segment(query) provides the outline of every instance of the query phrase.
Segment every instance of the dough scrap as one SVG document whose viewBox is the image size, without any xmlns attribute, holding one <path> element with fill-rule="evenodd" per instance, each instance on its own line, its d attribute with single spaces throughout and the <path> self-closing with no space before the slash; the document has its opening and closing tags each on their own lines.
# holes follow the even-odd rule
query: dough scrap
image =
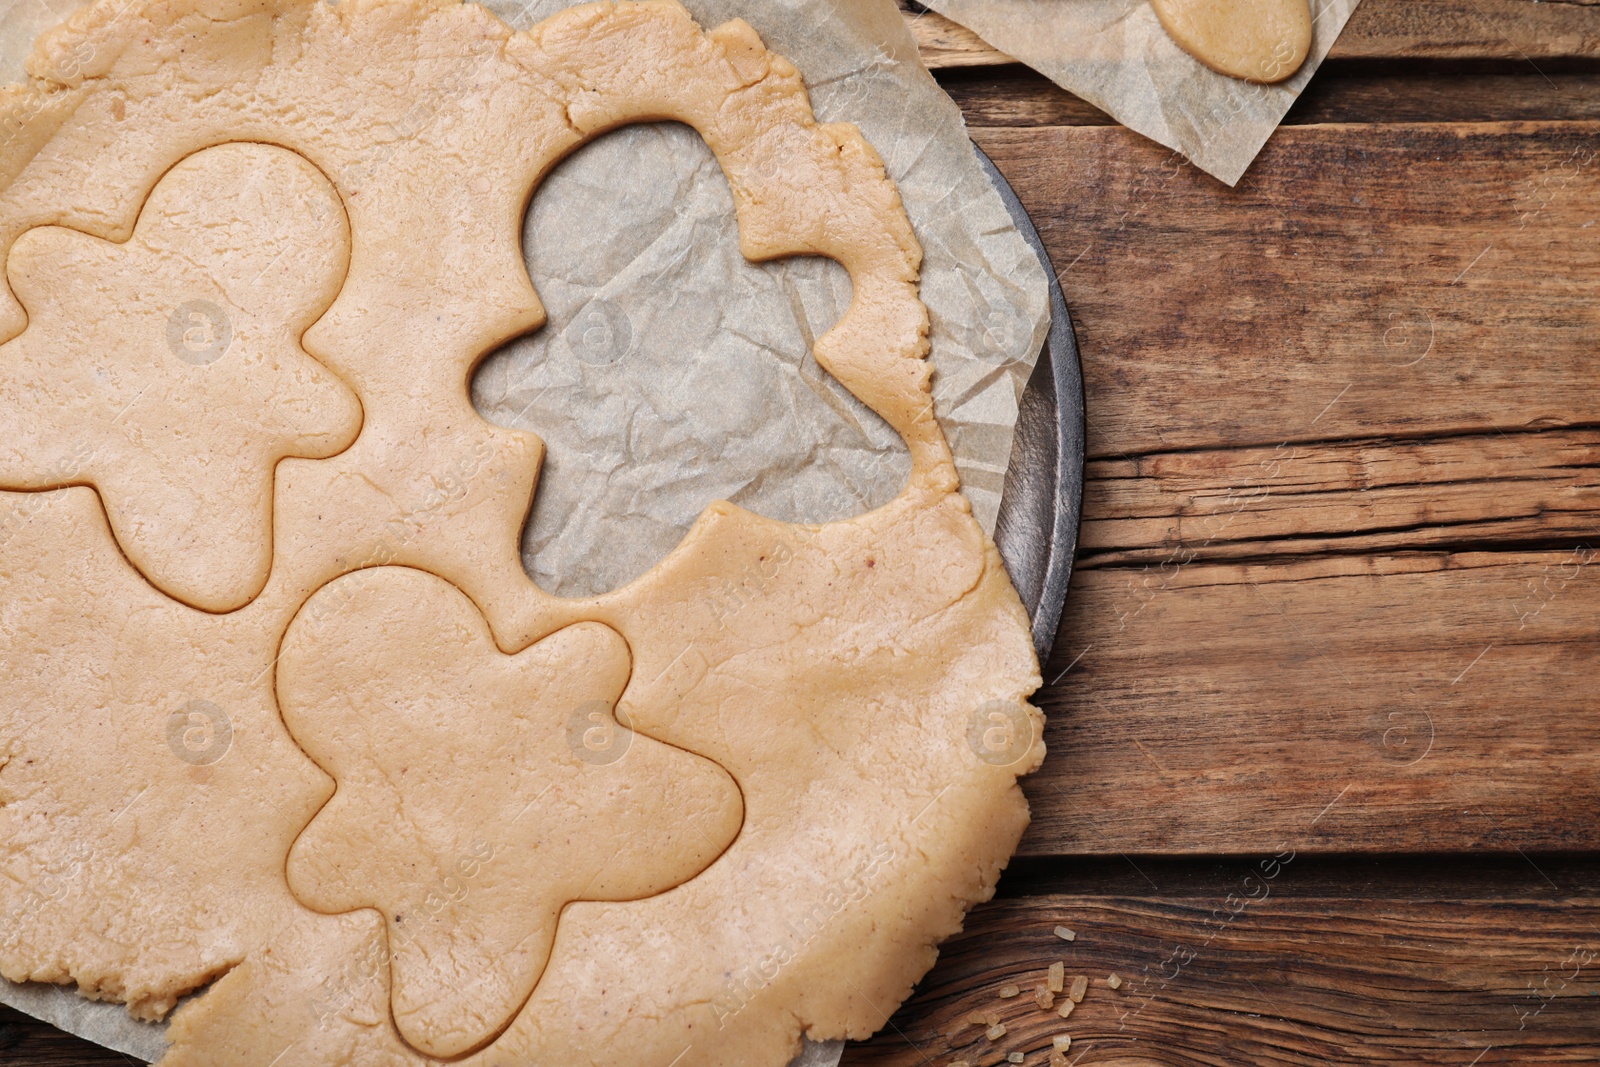
<svg viewBox="0 0 1600 1067">
<path fill-rule="evenodd" d="M 289 885 L 301 902 L 328 915 L 375 907 L 387 920 L 394 1020 L 408 1043 L 427 1055 L 451 1059 L 488 1045 L 529 997 L 547 961 L 560 910 L 574 900 L 629 900 L 659 894 L 699 873 L 731 844 L 744 814 L 736 785 L 720 766 L 622 728 L 612 717 L 632 667 L 626 644 L 613 629 L 583 622 L 557 632 L 513 657 L 500 652 L 478 610 L 455 588 L 423 572 L 381 567 L 347 576 L 319 591 L 290 625 L 278 663 L 278 697 L 287 726 L 302 748 L 339 783 L 338 791 L 296 842 L 288 860 Z"/>
<path fill-rule="evenodd" d="M 1303 66 L 1311 48 L 1313 23 L 1309 0 L 1151 0 L 1163 27 L 1183 49 L 1216 72 L 1250 82 L 1269 84 L 1289 79 Z"/>
<path fill-rule="evenodd" d="M 272 563 L 263 589 L 240 610 L 218 615 L 161 593 L 124 559 L 94 488 L 0 495 L 0 911 L 26 918 L 0 927 L 0 974 L 68 983 L 160 1018 L 183 993 L 216 982 L 173 1016 L 166 1067 L 409 1067 L 431 1061 L 402 1038 L 391 977 L 409 969 L 379 909 L 324 915 L 290 893 L 286 863 L 297 838 L 347 843 L 351 869 L 394 862 L 369 829 L 340 821 L 336 782 L 293 740 L 281 713 L 336 774 L 361 745 L 340 740 L 319 700 L 280 706 L 275 667 L 291 623 L 312 601 L 342 603 L 358 575 L 419 575 L 469 623 L 458 636 L 489 664 L 480 617 L 499 654 L 516 661 L 604 626 L 624 640 L 632 666 L 616 710 L 635 738 L 613 769 L 626 778 L 654 752 L 737 785 L 744 822 L 718 855 L 729 807 L 711 811 L 710 845 L 648 868 L 653 896 L 566 903 L 533 991 L 489 1046 L 456 1062 L 782 1067 L 809 1037 L 866 1037 L 883 1025 L 973 903 L 986 899 L 1028 821 L 1017 779 L 1042 760 L 1041 715 L 1025 703 L 1040 681 L 1027 618 L 994 548 L 970 514 L 930 401 L 926 309 L 916 296 L 920 251 L 884 165 L 852 126 L 816 124 L 799 73 L 739 21 L 706 33 L 672 0 L 584 5 L 517 34 L 482 9 L 445 0 L 105 0 L 41 39 L 29 64 L 33 82 L 0 98 L 3 126 L 26 133 L 1 143 L 0 256 L 27 230 L 62 225 L 107 242 L 127 237 L 163 176 L 184 160 L 247 141 L 298 155 L 335 186 L 349 225 L 349 270 L 301 344 L 360 398 L 360 436 L 329 459 L 283 459 L 272 487 Z M 854 303 L 815 347 L 816 359 L 908 442 L 913 474 L 896 501 L 852 520 L 804 528 L 712 502 L 679 547 L 639 580 L 603 596 L 566 602 L 543 593 L 522 571 L 517 548 L 543 454 L 535 435 L 490 426 L 471 408 L 467 381 L 486 352 L 544 321 L 520 252 L 522 210 L 540 180 L 564 155 L 619 124 L 677 119 L 699 131 L 727 174 L 748 258 L 828 254 L 851 272 Z M 227 719 L 231 747 L 200 762 L 168 733 L 172 716 L 202 704 Z M 425 1043 L 492 1036 L 516 983 L 477 1018 L 421 1019 L 408 1035 Z M 1030 742 L 1002 761 L 971 742 L 999 705 Z M 508 782 L 490 777 L 463 789 L 463 811 L 497 818 Z M 0 337 L 15 338 L 30 324 L 22 306 L 0 291 Z M 312 863 L 301 890 L 340 889 L 340 870 Z M 405 919 L 407 887 L 366 898 Z M 456 744 L 407 746 L 422 766 Z"/>
<path fill-rule="evenodd" d="M 300 348 L 299 337 L 333 301 L 348 266 L 348 237 L 344 214 L 331 185 L 301 157 L 275 147 L 235 144 L 205 150 L 180 162 L 153 191 L 128 242 L 120 245 L 61 226 L 32 229 L 16 240 L 7 262 L 7 280 L 29 314 L 28 329 L 0 349 L 0 488 L 41 489 L 88 483 L 99 490 L 121 547 L 140 570 L 166 593 L 210 612 L 236 611 L 264 589 L 271 563 L 271 505 L 274 468 L 285 457 L 323 458 L 349 447 L 361 423 L 356 395 Z"/>
</svg>

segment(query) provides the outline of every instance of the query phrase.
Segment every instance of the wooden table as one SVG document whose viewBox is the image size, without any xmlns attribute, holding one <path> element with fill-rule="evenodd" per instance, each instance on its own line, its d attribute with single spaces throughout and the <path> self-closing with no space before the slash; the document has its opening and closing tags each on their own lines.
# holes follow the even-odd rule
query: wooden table
<svg viewBox="0 0 1600 1067">
<path fill-rule="evenodd" d="M 877 1039 L 846 1053 L 851 1067 L 1000 1063 L 1013 1050 L 1042 1065 L 1053 1033 L 1073 1034 L 1069 1060 L 1087 1067 L 1357 1064 L 1600 1064 L 1600 6 L 1592 0 L 1366 0 L 1306 94 L 1238 188 L 1231 191 L 933 15 L 908 14 L 942 80 L 1035 218 L 1060 270 L 1084 355 L 1091 455 L 1080 565 L 1040 703 L 1049 714 L 1050 760 L 1027 784 L 1035 822 L 1001 887 Z M 125 1064 L 125 1060 L 15 1015 L 0 1012 L 0 1064 Z M 1009 982 L 1031 990 L 1055 959 L 1095 981 L 1069 1021 L 997 993 Z M 1010 1032 L 992 1044 L 964 1016 L 998 1011 Z"/>
</svg>

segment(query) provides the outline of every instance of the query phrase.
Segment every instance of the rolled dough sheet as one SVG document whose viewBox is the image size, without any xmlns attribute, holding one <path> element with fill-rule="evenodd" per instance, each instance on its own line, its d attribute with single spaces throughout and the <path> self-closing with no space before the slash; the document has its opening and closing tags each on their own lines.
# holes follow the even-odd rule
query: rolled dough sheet
<svg viewBox="0 0 1600 1067">
<path fill-rule="evenodd" d="M 282 459 L 271 491 L 272 573 L 245 608 L 214 613 L 164 592 L 161 567 L 124 549 L 99 467 L 32 469 L 4 495 L 0 703 L 0 906 L 28 917 L 0 941 L 0 968 L 11 980 L 70 981 L 154 1019 L 209 982 L 172 1020 L 168 1067 L 272 1063 L 415 1064 L 431 1053 L 561 1063 L 783 1064 L 810 1038 L 866 1037 L 933 962 L 934 948 L 992 888 L 1028 818 L 1016 780 L 1042 760 L 1041 717 L 1025 700 L 1040 682 L 1025 613 L 959 484 L 931 388 L 928 311 L 916 295 L 922 252 L 881 160 L 854 128 L 815 123 L 797 71 L 740 22 L 705 32 L 671 1 L 576 8 L 515 36 L 480 8 L 428 3 L 328 7 L 296 0 L 180 0 L 91 8 L 42 42 L 29 67 L 40 80 L 4 101 L 25 137 L 0 162 L 15 177 L 0 196 L 0 250 L 48 225 L 112 246 L 158 222 L 175 232 L 173 258 L 145 263 L 136 299 L 176 310 L 194 305 L 189 266 L 218 284 L 253 247 L 206 239 L 250 220 L 315 219 L 322 196 L 268 197 L 216 224 L 163 195 L 165 184 L 255 152 L 281 192 L 301 157 L 336 190 L 350 231 L 349 268 L 330 307 L 304 332 L 287 304 L 261 336 L 290 339 L 361 401 L 361 433 L 338 455 Z M 746 257 L 829 256 L 851 274 L 852 304 L 813 344 L 815 361 L 904 441 L 911 468 L 902 491 L 878 509 L 824 525 L 790 524 L 718 502 L 641 578 L 605 595 L 559 600 L 523 572 L 517 541 L 545 451 L 537 435 L 487 424 L 469 406 L 468 377 L 480 358 L 544 319 L 521 256 L 521 206 L 554 162 L 603 132 L 640 118 L 680 120 L 700 133 L 728 176 Z M 426 658 L 476 666 L 456 687 L 395 697 L 370 685 Z M 14 352 L 50 326 L 50 308 L 0 301 L 0 332 Z M 192 364 L 181 331 L 169 358 L 204 370 L 262 358 L 240 327 L 220 356 Z M 449 1001 L 448 956 L 476 952 L 482 995 Z M 108 391 L 149 352 L 101 337 Z M 358 745 L 403 707 L 420 722 L 376 755 Z M 587 737 L 598 727 L 633 740 L 615 763 L 591 757 Z M 379 830 L 360 804 L 380 789 L 395 816 Z M 222 286 L 214 303 L 230 327 L 251 312 Z M 219 439 L 215 424 L 166 420 L 163 432 Z M 199 573 L 202 596 L 226 585 L 222 564 Z M 73 246 L 56 243 L 42 266 L 55 270 Z M 540 941 L 529 957 L 486 947 Z M 440 790 L 441 758 L 464 784 Z M 190 197 L 227 205 L 228 185 Z M 525 900 L 532 869 L 549 896 Z M 155 450 L 147 427 L 129 445 Z"/>
</svg>

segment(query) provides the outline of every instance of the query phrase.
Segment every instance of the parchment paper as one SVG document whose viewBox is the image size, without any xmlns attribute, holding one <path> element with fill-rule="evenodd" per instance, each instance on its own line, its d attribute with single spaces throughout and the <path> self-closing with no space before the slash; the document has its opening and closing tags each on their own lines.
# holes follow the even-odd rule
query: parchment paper
<svg viewBox="0 0 1600 1067">
<path fill-rule="evenodd" d="M 474 383 L 474 403 L 488 420 L 540 434 L 549 452 L 523 549 L 527 569 L 547 591 L 576 596 L 610 589 L 645 572 L 673 548 L 705 506 L 719 498 L 784 521 L 822 522 L 848 517 L 889 501 L 904 484 L 910 462 L 894 433 L 815 364 L 809 347 L 849 306 L 849 277 L 829 260 L 805 259 L 752 267 L 739 255 L 731 195 L 711 154 L 687 127 L 625 128 L 589 146 L 554 171 L 534 198 L 525 235 L 530 274 L 551 316 L 545 329 L 488 358 Z M 1049 327 L 1047 278 L 976 161 L 959 111 L 928 74 L 894 0 L 684 0 L 704 27 L 742 16 L 803 72 L 821 121 L 855 121 L 887 162 L 926 253 L 921 294 L 932 310 L 936 405 L 978 519 L 992 534 L 1021 393 Z M 573 0 L 493 1 L 487 6 L 520 29 L 571 5 Z"/>
<path fill-rule="evenodd" d="M 1161 25 L 1149 0 L 923 0 L 926 6 L 971 29 L 990 44 L 1035 69 L 1139 133 L 1183 154 L 1199 168 L 1232 186 L 1236 184 L 1323 61 L 1360 0 L 1311 0 L 1314 19 L 1312 46 L 1305 65 L 1290 79 L 1272 86 L 1254 85 L 1212 71 L 1179 47 Z"/>
</svg>

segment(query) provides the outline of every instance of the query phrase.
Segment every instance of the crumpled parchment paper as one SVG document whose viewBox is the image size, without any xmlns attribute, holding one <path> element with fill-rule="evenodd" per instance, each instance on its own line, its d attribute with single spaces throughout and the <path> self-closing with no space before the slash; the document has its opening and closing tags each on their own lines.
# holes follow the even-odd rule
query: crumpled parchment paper
<svg viewBox="0 0 1600 1067">
<path fill-rule="evenodd" d="M 1275 85 L 1254 85 L 1211 71 L 1176 44 L 1161 25 L 1149 0 L 923 0 L 924 5 L 971 29 L 990 44 L 1035 69 L 1139 133 L 1183 154 L 1196 166 L 1231 186 L 1237 183 L 1327 55 L 1361 0 L 1310 0 L 1314 19 L 1312 47 L 1304 65 L 1292 78 Z"/>
<path fill-rule="evenodd" d="M 739 252 L 731 195 L 710 151 L 686 126 L 626 127 L 584 148 L 551 174 L 533 199 L 524 236 L 531 277 L 551 317 L 547 327 L 486 359 L 474 383 L 474 403 L 490 422 L 539 433 L 549 450 L 524 545 L 524 564 L 545 590 L 572 597 L 607 590 L 639 576 L 670 552 L 704 508 L 719 498 L 782 521 L 832 522 L 886 503 L 903 487 L 910 461 L 898 436 L 816 365 L 809 348 L 848 307 L 851 289 L 844 269 L 818 258 L 749 265 Z M 951 441 L 967 494 L 982 525 L 993 532 L 1021 394 L 1049 328 L 1048 280 L 974 157 L 960 112 L 928 74 L 894 0 L 683 0 L 705 28 L 741 17 L 802 70 L 820 121 L 854 121 L 883 156 L 926 252 L 921 295 L 932 311 L 935 409 Z M 519 30 L 573 4 L 573 0 L 491 0 L 489 7 Z"/>
</svg>

